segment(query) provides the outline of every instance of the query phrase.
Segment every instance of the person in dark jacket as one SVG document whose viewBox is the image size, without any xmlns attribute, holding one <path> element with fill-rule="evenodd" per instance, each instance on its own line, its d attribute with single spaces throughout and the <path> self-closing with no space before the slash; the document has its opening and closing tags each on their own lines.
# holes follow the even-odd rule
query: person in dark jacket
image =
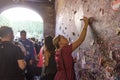
<svg viewBox="0 0 120 80">
<path fill-rule="evenodd" d="M 1 28 L 0 26 L 0 38 L 1 36 L 0 41 L 0 80 L 25 80 L 24 71 L 26 64 L 25 59 L 24 61 L 24 56 L 20 48 L 17 46 L 13 44 L 13 38 L 14 38 L 12 29 L 11 28 L 6 26 L 2 26 Z"/>
</svg>

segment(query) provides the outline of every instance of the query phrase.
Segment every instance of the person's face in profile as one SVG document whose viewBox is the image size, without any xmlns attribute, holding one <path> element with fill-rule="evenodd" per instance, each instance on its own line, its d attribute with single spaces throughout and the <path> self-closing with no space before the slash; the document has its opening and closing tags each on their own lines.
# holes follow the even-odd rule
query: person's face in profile
<svg viewBox="0 0 120 80">
<path fill-rule="evenodd" d="M 60 38 L 60 43 L 63 44 L 67 45 L 69 43 L 67 39 L 66 37 L 65 39 L 65 37 L 61 35 Z"/>
<path fill-rule="evenodd" d="M 21 33 L 21 39 L 26 39 L 26 33 Z"/>
</svg>

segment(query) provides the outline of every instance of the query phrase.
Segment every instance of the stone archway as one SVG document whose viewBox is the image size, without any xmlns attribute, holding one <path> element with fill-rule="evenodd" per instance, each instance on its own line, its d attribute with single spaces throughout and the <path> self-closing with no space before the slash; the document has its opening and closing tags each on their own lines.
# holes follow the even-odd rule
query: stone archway
<svg viewBox="0 0 120 80">
<path fill-rule="evenodd" d="M 31 9 L 23 7 L 12 7 L 14 8 L 10 8 L 5 10 L 0 14 L 5 17 L 9 20 L 9 24 L 10 22 L 9 26 L 11 26 L 13 29 L 15 34 L 15 38 L 17 38 L 19 35 L 19 31 L 24 30 L 26 30 L 28 34 L 27 38 L 28 36 L 28 38 L 33 37 L 37 38 L 38 39 L 42 39 L 43 37 L 44 32 L 42 31 L 44 31 L 43 28 L 43 20 L 42 18 L 38 13 Z"/>
<path fill-rule="evenodd" d="M 54 37 L 55 35 L 55 26 L 56 20 L 55 16 L 56 18 L 55 12 L 54 3 L 42 2 L 34 2 L 34 0 L 32 1 L 26 1 L 22 2 L 22 0 L 18 0 L 20 1 L 17 3 L 15 3 L 11 0 L 2 0 L 4 1 L 0 1 L 0 13 L 7 9 L 14 7 L 24 7 L 29 8 L 35 11 L 39 14 L 40 14 L 43 20 L 43 25 L 44 23 L 43 27 L 44 25 L 43 29 L 44 27 L 43 31 L 44 29 L 43 33 L 43 37 L 44 36 L 50 35 Z"/>
</svg>

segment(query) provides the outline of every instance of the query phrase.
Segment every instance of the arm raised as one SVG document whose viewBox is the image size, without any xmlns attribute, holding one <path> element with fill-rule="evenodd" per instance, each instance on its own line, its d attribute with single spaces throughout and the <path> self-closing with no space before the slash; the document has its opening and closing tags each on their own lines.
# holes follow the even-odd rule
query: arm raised
<svg viewBox="0 0 120 80">
<path fill-rule="evenodd" d="M 79 37 L 76 41 L 72 43 L 72 51 L 73 51 L 78 47 L 79 47 L 84 40 L 86 36 L 88 24 L 88 18 L 86 17 L 83 18 L 84 22 L 84 26 L 82 31 Z"/>
</svg>

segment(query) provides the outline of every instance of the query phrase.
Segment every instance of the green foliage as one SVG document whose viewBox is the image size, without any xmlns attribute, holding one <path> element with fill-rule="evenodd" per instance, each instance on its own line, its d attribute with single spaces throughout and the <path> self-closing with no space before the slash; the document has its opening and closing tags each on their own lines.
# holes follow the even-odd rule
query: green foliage
<svg viewBox="0 0 120 80">
<path fill-rule="evenodd" d="M 12 27 L 13 30 L 15 35 L 22 30 L 24 30 L 30 35 L 32 35 L 28 37 L 34 37 L 38 39 L 41 39 L 43 36 L 43 23 L 39 21 L 27 21 L 29 20 L 25 21 L 17 21 L 11 22 L 6 18 L 5 17 L 0 15 L 0 26 L 8 26 Z"/>
<path fill-rule="evenodd" d="M 4 16 L 0 15 L 0 26 L 10 26 L 10 21 L 6 18 Z"/>
<path fill-rule="evenodd" d="M 21 32 L 19 31 L 24 30 L 32 36 L 30 37 L 41 38 L 43 37 L 43 23 L 42 23 L 38 21 L 16 21 L 11 23 L 13 24 L 11 25 L 13 29 L 15 34 L 17 34 L 17 32 Z"/>
</svg>

